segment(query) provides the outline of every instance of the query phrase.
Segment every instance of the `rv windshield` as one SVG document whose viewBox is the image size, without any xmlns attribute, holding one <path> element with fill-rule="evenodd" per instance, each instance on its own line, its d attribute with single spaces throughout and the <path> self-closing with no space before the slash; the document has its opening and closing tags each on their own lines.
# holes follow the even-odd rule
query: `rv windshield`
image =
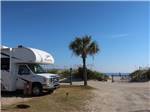
<svg viewBox="0 0 150 112">
<path fill-rule="evenodd" d="M 46 71 L 38 64 L 28 64 L 28 67 L 33 71 L 31 72 L 38 73 L 45 73 Z"/>
</svg>

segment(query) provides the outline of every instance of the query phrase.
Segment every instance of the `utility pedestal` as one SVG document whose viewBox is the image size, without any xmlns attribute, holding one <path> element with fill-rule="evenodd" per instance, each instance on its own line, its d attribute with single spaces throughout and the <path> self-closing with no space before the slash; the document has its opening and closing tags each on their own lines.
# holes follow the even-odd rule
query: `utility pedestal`
<svg viewBox="0 0 150 112">
<path fill-rule="evenodd" d="M 70 68 L 70 85 L 72 85 L 72 68 Z"/>
</svg>

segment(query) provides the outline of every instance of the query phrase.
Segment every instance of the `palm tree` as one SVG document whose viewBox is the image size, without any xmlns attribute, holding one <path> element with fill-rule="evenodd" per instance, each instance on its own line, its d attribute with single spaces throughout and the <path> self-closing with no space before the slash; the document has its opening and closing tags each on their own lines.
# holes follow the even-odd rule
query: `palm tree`
<svg viewBox="0 0 150 112">
<path fill-rule="evenodd" d="M 73 52 L 76 56 L 80 56 L 82 58 L 83 62 L 83 70 L 84 82 L 84 86 L 87 86 L 87 80 L 86 65 L 86 61 L 87 55 L 94 56 L 94 54 L 98 53 L 99 49 L 100 51 L 98 44 L 97 45 L 96 41 L 92 41 L 92 40 L 91 36 L 86 35 L 82 37 L 76 37 L 74 41 L 71 42 L 69 46 L 70 50 L 74 51 Z"/>
</svg>

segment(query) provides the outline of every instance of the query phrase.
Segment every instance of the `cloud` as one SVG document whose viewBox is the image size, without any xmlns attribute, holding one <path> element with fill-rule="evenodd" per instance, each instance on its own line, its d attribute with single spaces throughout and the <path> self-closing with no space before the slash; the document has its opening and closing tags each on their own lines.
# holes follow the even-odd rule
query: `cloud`
<svg viewBox="0 0 150 112">
<path fill-rule="evenodd" d="M 113 38 L 123 38 L 128 37 L 128 34 L 116 34 L 111 36 Z"/>
</svg>

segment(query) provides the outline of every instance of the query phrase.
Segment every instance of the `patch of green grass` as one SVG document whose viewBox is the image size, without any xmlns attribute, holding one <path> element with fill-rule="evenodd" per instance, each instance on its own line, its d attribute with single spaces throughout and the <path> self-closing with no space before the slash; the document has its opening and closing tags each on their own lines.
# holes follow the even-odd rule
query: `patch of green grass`
<svg viewBox="0 0 150 112">
<path fill-rule="evenodd" d="M 2 106 L 2 110 L 4 108 L 8 110 L 8 111 L 15 112 L 79 112 L 81 110 L 86 112 L 87 111 L 84 107 L 86 104 L 86 100 L 92 98 L 92 94 L 91 91 L 93 88 L 89 86 L 86 87 L 82 86 L 61 86 L 61 88 L 57 89 L 54 93 L 43 96 L 37 97 L 35 97 L 31 100 L 23 103 L 30 106 L 30 108 L 24 109 L 20 109 L 16 108 L 17 105 L 22 103 L 19 103 L 14 105 L 6 106 Z"/>
</svg>

